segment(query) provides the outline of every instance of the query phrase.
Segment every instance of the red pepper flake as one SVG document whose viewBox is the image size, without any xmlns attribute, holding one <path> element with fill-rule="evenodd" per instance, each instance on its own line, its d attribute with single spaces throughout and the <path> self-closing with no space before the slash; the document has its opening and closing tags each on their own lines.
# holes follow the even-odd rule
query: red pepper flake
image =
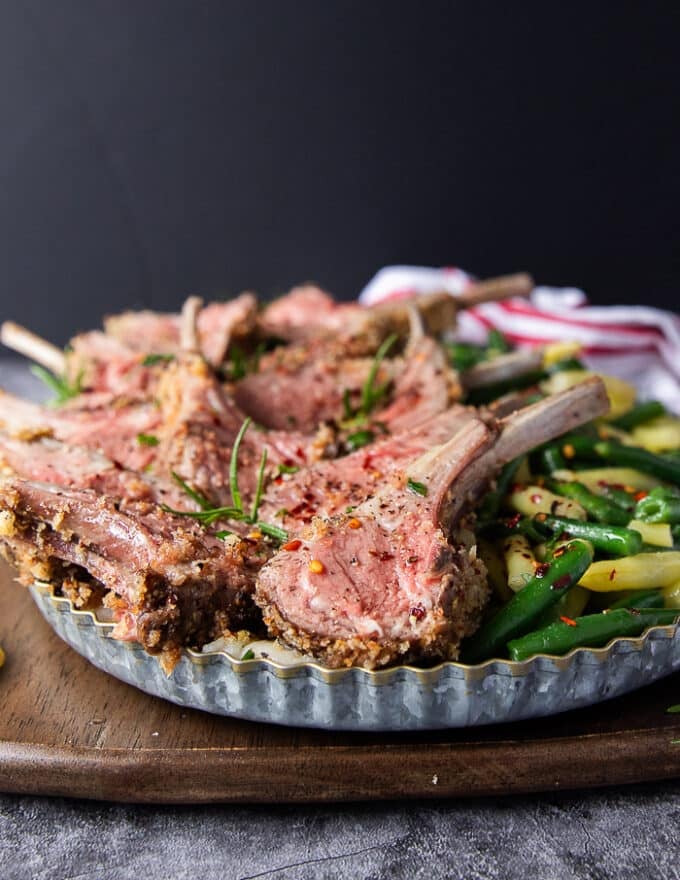
<svg viewBox="0 0 680 880">
<path fill-rule="evenodd" d="M 548 572 L 550 568 L 550 563 L 541 563 L 536 567 L 535 576 L 539 578 L 543 578 Z"/>
<path fill-rule="evenodd" d="M 419 604 L 412 606 L 409 612 L 409 617 L 413 618 L 417 621 L 421 620 L 425 617 L 426 613 L 425 609 L 422 604 Z"/>
<path fill-rule="evenodd" d="M 349 520 L 347 524 L 350 529 L 354 529 L 355 530 L 361 528 L 361 521 L 358 519 L 353 517 Z"/>
<path fill-rule="evenodd" d="M 281 548 L 283 551 L 287 551 L 291 552 L 296 551 L 300 548 L 302 544 L 301 540 L 297 539 L 293 539 L 282 545 Z"/>
<path fill-rule="evenodd" d="M 530 501 L 535 504 L 536 504 L 540 503 L 542 499 L 542 495 L 538 493 L 535 493 L 530 496 Z"/>
<path fill-rule="evenodd" d="M 571 618 L 566 616 L 560 615 L 560 621 L 570 626 L 575 627 L 577 626 L 577 622 L 575 620 Z"/>
<path fill-rule="evenodd" d="M 648 496 L 649 493 L 646 491 L 639 491 L 634 495 L 634 499 L 636 502 L 640 501 Z"/>
<path fill-rule="evenodd" d="M 571 582 L 571 578 L 569 574 L 566 574 L 555 580 L 552 586 L 552 590 L 560 590 L 564 589 L 569 586 Z"/>
<path fill-rule="evenodd" d="M 313 574 L 321 574 L 325 572 L 325 566 L 321 561 L 316 559 L 310 560 L 308 565 L 309 571 Z"/>
<path fill-rule="evenodd" d="M 614 568 L 613 567 L 611 571 L 609 574 L 609 578 L 608 578 L 610 582 L 614 580 L 616 575 L 616 569 Z"/>
<path fill-rule="evenodd" d="M 542 522 L 546 520 L 547 518 L 547 514 L 543 513 L 537 513 L 535 517 L 536 520 Z"/>
<path fill-rule="evenodd" d="M 563 546 L 556 548 L 553 554 L 553 558 L 558 558 L 562 556 L 566 551 L 568 549 L 564 546 Z"/>
<path fill-rule="evenodd" d="M 515 528 L 520 521 L 521 517 L 521 513 L 518 512 L 506 521 L 507 528 Z"/>
</svg>

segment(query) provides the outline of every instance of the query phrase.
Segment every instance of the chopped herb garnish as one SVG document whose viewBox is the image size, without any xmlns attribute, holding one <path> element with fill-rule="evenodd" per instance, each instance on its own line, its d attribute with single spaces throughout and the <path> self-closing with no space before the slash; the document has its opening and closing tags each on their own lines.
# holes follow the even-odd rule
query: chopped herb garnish
<svg viewBox="0 0 680 880">
<path fill-rule="evenodd" d="M 145 356 L 141 363 L 145 367 L 149 367 L 171 362 L 176 358 L 173 354 L 150 354 Z"/>
<path fill-rule="evenodd" d="M 348 421 L 352 419 L 355 415 L 354 409 L 353 409 L 351 401 L 351 393 L 349 389 L 345 388 L 342 399 L 343 407 L 343 415 L 345 420 Z"/>
<path fill-rule="evenodd" d="M 255 655 L 252 649 L 247 649 L 243 654 L 240 659 L 243 661 L 247 660 L 251 660 L 255 658 Z"/>
<path fill-rule="evenodd" d="M 345 513 L 348 514 L 353 512 L 356 508 L 356 506 L 347 506 L 345 510 Z"/>
<path fill-rule="evenodd" d="M 291 465 L 279 464 L 277 470 L 277 476 L 281 476 L 285 474 L 295 474 L 300 470 L 300 466 Z"/>
<path fill-rule="evenodd" d="M 154 435 L 142 433 L 137 434 L 137 442 L 141 445 L 152 447 L 158 446 L 160 441 L 158 437 Z"/>
<path fill-rule="evenodd" d="M 409 478 L 407 482 L 407 487 L 413 492 L 423 497 L 427 496 L 428 492 L 428 489 L 426 485 L 420 482 L 415 481 Z"/>
<path fill-rule="evenodd" d="M 373 442 L 375 436 L 373 431 L 366 429 L 353 433 L 347 437 L 346 442 L 349 448 L 354 451 L 367 445 Z"/>
<path fill-rule="evenodd" d="M 289 513 L 288 509 L 284 508 L 282 508 L 277 511 L 274 515 L 275 518 L 283 518 L 289 514 Z"/>
<path fill-rule="evenodd" d="M 680 714 L 680 704 L 670 705 L 665 711 L 669 714 Z"/>
<path fill-rule="evenodd" d="M 221 540 L 223 540 L 228 537 L 234 534 L 232 531 L 226 530 L 221 530 L 215 533 L 215 537 Z"/>
<path fill-rule="evenodd" d="M 50 372 L 40 365 L 35 364 L 30 367 L 32 373 L 46 385 L 55 395 L 53 399 L 50 403 L 54 405 L 59 405 L 81 394 L 83 390 L 83 371 L 80 372 L 72 384 L 66 376 L 58 376 Z"/>
<path fill-rule="evenodd" d="M 287 531 L 276 526 L 261 522 L 256 523 L 262 533 L 280 542 L 284 542 L 288 540 L 289 536 Z"/>
<path fill-rule="evenodd" d="M 222 370 L 223 375 L 226 381 L 237 381 L 244 378 L 245 376 L 259 371 L 260 359 L 266 348 L 265 343 L 260 342 L 252 354 L 248 355 L 237 345 L 234 344 L 229 347 L 228 355 Z"/>
</svg>

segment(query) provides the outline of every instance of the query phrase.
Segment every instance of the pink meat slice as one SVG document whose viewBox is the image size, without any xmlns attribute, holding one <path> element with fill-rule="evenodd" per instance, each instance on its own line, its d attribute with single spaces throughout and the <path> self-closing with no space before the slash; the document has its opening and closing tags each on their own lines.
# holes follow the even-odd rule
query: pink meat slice
<svg viewBox="0 0 680 880">
<path fill-rule="evenodd" d="M 159 418 L 161 425 L 158 430 L 159 443 L 153 472 L 164 477 L 174 472 L 218 506 L 229 506 L 232 502 L 229 471 L 232 451 L 245 417 L 220 384 L 214 373 L 200 356 L 187 353 L 178 357 L 164 372 L 158 387 Z M 267 452 L 267 474 L 271 475 L 282 462 L 301 467 L 307 462 L 312 438 L 295 432 L 261 431 L 252 426 L 247 432 L 239 449 L 238 464 L 239 487 L 245 504 L 250 503 L 257 484 L 259 466 L 263 452 Z"/>
<path fill-rule="evenodd" d="M 0 426 L 7 434 L 24 439 L 34 436 L 48 435 L 74 446 L 82 446 L 100 452 L 113 462 L 131 470 L 142 471 L 154 462 L 155 448 L 139 443 L 139 434 L 154 436 L 160 424 L 160 414 L 158 408 L 151 402 L 104 406 L 91 409 L 83 407 L 79 409 L 42 407 L 0 391 Z"/>
<path fill-rule="evenodd" d="M 333 516 L 361 503 L 378 491 L 385 480 L 405 463 L 413 460 L 433 446 L 438 446 L 448 440 L 463 426 L 477 417 L 476 409 L 455 404 L 442 413 L 408 431 L 381 438 L 369 446 L 341 458 L 316 462 L 294 474 L 284 474 L 275 478 L 267 489 L 261 507 L 261 516 L 264 521 L 278 522 L 287 530 L 295 530 L 319 516 Z"/>
<path fill-rule="evenodd" d="M 248 335 L 254 326 L 258 302 L 253 294 L 245 293 L 229 301 L 210 303 L 199 312 L 197 319 L 197 331 L 200 351 L 213 366 L 218 366 L 225 359 L 230 339 Z M 105 333 L 130 351 L 143 354 L 153 353 L 162 354 L 173 354 L 178 352 L 180 347 L 180 315 L 147 311 L 125 313 L 107 318 L 105 322 Z"/>
<path fill-rule="evenodd" d="M 330 666 L 357 665 L 373 668 L 404 660 L 456 659 L 461 640 L 475 630 L 488 595 L 484 567 L 476 556 L 474 540 L 461 524 L 461 516 L 476 501 L 501 464 L 585 422 L 606 413 L 609 405 L 602 381 L 594 379 L 496 422 L 474 418 L 464 423 L 455 436 L 392 473 L 380 491 L 347 514 L 316 518 L 265 565 L 258 579 L 255 597 L 270 632 L 296 647 L 314 654 Z"/>
<path fill-rule="evenodd" d="M 0 483 L 0 547 L 7 559 L 18 567 L 25 582 L 38 578 L 58 581 L 67 573 L 89 578 L 116 594 L 113 604 L 134 619 L 134 632 L 148 652 L 163 654 L 166 668 L 172 668 L 183 645 L 199 644 L 243 628 L 256 629 L 258 617 L 251 598 L 255 574 L 262 561 L 246 542 L 235 540 L 227 544 L 211 536 L 193 522 L 164 512 L 152 503 L 126 501 L 119 503 L 90 490 L 79 490 L 12 478 L 1 478 Z"/>
</svg>

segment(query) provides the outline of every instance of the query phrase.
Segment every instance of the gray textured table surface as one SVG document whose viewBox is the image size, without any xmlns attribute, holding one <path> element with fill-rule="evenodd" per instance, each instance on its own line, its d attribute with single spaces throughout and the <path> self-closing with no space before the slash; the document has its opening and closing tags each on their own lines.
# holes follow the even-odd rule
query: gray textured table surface
<svg viewBox="0 0 680 880">
<path fill-rule="evenodd" d="M 442 878 L 473 880 L 526 880 L 528 872 L 539 880 L 638 880 L 649 877 L 680 879 L 680 781 L 648 786 L 581 793 L 456 802 L 414 802 L 308 807 L 147 807 L 0 795 L 0 879 L 5 880 L 60 880 L 86 878 L 101 880 L 157 880 L 214 880 L 347 878 L 353 880 L 438 880 Z M 3 361 L 0 383 L 9 390 L 36 398 L 40 388 L 21 364 Z"/>
<path fill-rule="evenodd" d="M 179 880 L 244 880 L 251 878 L 314 880 L 321 878 L 431 880 L 458 878 L 469 880 L 525 880 L 528 874 L 540 880 L 679 878 L 680 782 L 598 792 L 459 802 L 427 802 L 294 808 L 194 807 L 143 807 L 0 795 L 0 876 L 5 880 L 60 880 L 82 878 L 113 880 L 172 878 Z"/>
</svg>

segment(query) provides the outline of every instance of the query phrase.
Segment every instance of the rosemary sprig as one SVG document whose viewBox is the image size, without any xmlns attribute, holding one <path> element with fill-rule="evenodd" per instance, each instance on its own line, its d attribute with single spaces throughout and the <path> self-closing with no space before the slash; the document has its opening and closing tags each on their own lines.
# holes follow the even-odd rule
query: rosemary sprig
<svg viewBox="0 0 680 880">
<path fill-rule="evenodd" d="M 142 359 L 141 365 L 145 367 L 149 367 L 171 362 L 175 359 L 175 355 L 171 354 L 149 354 Z"/>
<path fill-rule="evenodd" d="M 398 339 L 397 334 L 390 334 L 383 342 L 376 353 L 367 378 L 362 389 L 361 404 L 359 409 L 359 413 L 364 416 L 368 416 L 379 402 L 385 397 L 390 383 L 386 382 L 381 385 L 374 387 L 378 371 L 382 362 Z"/>
<path fill-rule="evenodd" d="M 351 393 L 349 389 L 345 389 L 342 400 L 343 404 L 344 427 L 358 427 L 365 423 L 370 415 L 379 403 L 383 401 L 391 384 L 389 380 L 376 386 L 377 375 L 381 364 L 398 339 L 398 334 L 390 334 L 380 346 L 375 355 L 368 375 L 361 389 L 360 405 L 355 409 L 351 405 Z"/>
<path fill-rule="evenodd" d="M 256 526 L 264 534 L 281 542 L 288 540 L 288 533 L 282 528 L 259 521 L 257 517 L 263 494 L 267 459 L 267 449 L 263 449 L 258 471 L 258 477 L 251 512 L 247 513 L 244 509 L 238 482 L 238 455 L 242 440 L 252 421 L 250 418 L 246 418 L 239 431 L 231 452 L 229 472 L 229 480 L 232 506 L 214 507 L 208 498 L 185 482 L 176 472 L 172 472 L 173 479 L 183 490 L 201 509 L 197 511 L 181 511 L 162 504 L 163 511 L 192 518 L 207 527 L 220 520 L 230 520 L 247 523 Z M 217 537 L 223 538 L 229 535 L 227 531 L 217 532 Z"/>
<path fill-rule="evenodd" d="M 83 390 L 83 373 L 82 369 L 72 384 L 66 376 L 59 376 L 50 372 L 40 365 L 35 364 L 30 367 L 31 372 L 47 386 L 55 395 L 53 399 L 50 403 L 54 405 L 59 405 L 81 394 Z"/>
<path fill-rule="evenodd" d="M 229 472 L 229 482 L 232 501 L 234 507 L 243 512 L 242 500 L 238 485 L 238 454 L 242 440 L 252 420 L 249 416 L 244 421 L 237 435 L 231 454 Z"/>
</svg>

